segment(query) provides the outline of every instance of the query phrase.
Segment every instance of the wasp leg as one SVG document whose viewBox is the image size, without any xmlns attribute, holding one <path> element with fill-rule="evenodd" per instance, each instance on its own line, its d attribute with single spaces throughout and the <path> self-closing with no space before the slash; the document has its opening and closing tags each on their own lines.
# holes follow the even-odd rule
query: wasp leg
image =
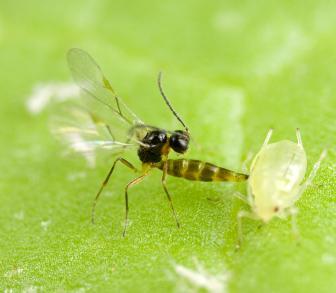
<svg viewBox="0 0 336 293">
<path fill-rule="evenodd" d="M 92 207 L 91 220 L 94 225 L 95 221 L 95 211 L 96 205 L 102 191 L 107 184 L 113 172 L 117 162 L 119 162 L 119 161 L 128 167 L 136 172 L 138 172 L 138 170 L 128 161 L 123 158 L 119 157 L 114 162 L 110 170 L 97 193 L 93 202 Z"/>
<path fill-rule="evenodd" d="M 124 224 L 123 237 L 125 237 L 126 233 L 127 226 L 128 222 L 128 213 L 129 209 L 128 202 L 128 189 L 133 186 L 139 183 L 147 176 L 148 176 L 148 173 L 146 173 L 134 179 L 126 185 L 125 190 L 125 220 Z"/>
<path fill-rule="evenodd" d="M 237 219 L 238 240 L 237 247 L 239 249 L 241 247 L 243 239 L 242 228 L 242 218 L 249 218 L 254 220 L 258 220 L 257 216 L 254 214 L 250 212 L 244 211 L 245 210 L 238 212 Z"/>
<path fill-rule="evenodd" d="M 269 141 L 271 138 L 273 131 L 272 127 L 268 132 L 265 140 L 263 144 L 263 146 L 266 146 L 269 142 Z"/>
<path fill-rule="evenodd" d="M 294 200 L 296 200 L 300 198 L 300 197 L 303 193 L 312 183 L 312 182 L 316 175 L 318 170 L 320 167 L 321 163 L 326 156 L 327 154 L 327 149 L 323 150 L 318 161 L 314 164 L 313 168 L 310 174 L 304 183 L 302 184 L 298 193 Z"/>
<path fill-rule="evenodd" d="M 163 169 L 162 168 L 163 173 L 161 182 L 164 190 L 169 201 L 170 205 L 172 211 L 178 228 L 180 227 L 180 226 L 177 215 L 174 208 L 172 200 L 167 188 L 166 184 L 167 172 L 168 166 L 167 161 L 165 161 Z"/>
</svg>

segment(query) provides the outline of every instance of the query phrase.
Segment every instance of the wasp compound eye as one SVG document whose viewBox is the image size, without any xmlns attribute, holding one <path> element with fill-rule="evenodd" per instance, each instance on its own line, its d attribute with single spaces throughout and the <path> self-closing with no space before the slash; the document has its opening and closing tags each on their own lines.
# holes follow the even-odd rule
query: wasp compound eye
<svg viewBox="0 0 336 293">
<path fill-rule="evenodd" d="M 184 153 L 187 151 L 189 144 L 189 137 L 188 133 L 183 131 L 177 130 L 171 136 L 169 142 L 171 147 L 175 152 L 183 154 Z"/>
</svg>

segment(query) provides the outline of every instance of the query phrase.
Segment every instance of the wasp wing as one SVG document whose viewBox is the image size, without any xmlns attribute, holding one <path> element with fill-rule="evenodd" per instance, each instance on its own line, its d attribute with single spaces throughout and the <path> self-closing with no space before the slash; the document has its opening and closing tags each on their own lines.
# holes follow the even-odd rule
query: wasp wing
<svg viewBox="0 0 336 293">
<path fill-rule="evenodd" d="M 139 144 L 133 141 L 125 142 L 116 141 L 111 126 L 95 114 L 84 108 L 76 106 L 63 108 L 60 113 L 51 120 L 51 127 L 54 135 L 73 152 L 81 154 L 86 160 L 90 166 L 94 166 L 98 151 L 106 151 L 110 154 L 123 151 L 127 149 L 137 147 Z"/>
<path fill-rule="evenodd" d="M 117 96 L 110 83 L 103 73 L 100 67 L 88 53 L 78 48 L 69 49 L 67 56 L 68 64 L 74 79 L 80 88 L 83 96 L 90 96 L 110 110 L 122 121 L 132 126 L 133 125 L 144 124 L 126 105 L 121 98 Z"/>
<path fill-rule="evenodd" d="M 81 96 L 80 105 L 73 106 L 61 111 L 52 121 L 52 132 L 71 148 L 70 149 L 83 155 L 92 166 L 95 159 L 95 154 L 97 150 L 121 151 L 132 146 L 144 145 L 142 139 L 150 129 L 156 129 L 156 127 L 145 125 L 126 105 L 115 93 L 111 85 L 102 72 L 99 66 L 89 54 L 82 50 L 74 48 L 69 51 L 67 57 L 69 66 L 74 79 L 81 90 Z"/>
</svg>

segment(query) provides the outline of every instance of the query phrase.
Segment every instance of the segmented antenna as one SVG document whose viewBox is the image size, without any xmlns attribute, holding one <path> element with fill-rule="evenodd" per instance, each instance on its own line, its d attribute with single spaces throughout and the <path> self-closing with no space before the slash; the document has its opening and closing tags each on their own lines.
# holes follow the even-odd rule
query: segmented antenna
<svg viewBox="0 0 336 293">
<path fill-rule="evenodd" d="M 185 128 L 186 132 L 189 132 L 188 128 L 180 117 L 178 113 L 174 110 L 170 102 L 164 92 L 162 87 L 161 82 L 162 72 L 159 72 L 158 77 L 158 81 L 157 79 L 159 89 L 162 96 L 165 102 L 173 114 L 183 126 Z"/>
</svg>

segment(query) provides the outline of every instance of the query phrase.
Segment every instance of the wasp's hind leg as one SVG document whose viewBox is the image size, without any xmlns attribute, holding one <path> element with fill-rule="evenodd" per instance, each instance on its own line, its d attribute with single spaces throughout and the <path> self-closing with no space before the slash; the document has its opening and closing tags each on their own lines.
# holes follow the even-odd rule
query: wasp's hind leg
<svg viewBox="0 0 336 293">
<path fill-rule="evenodd" d="M 168 165 L 167 160 L 164 164 L 163 169 L 162 168 L 163 173 L 161 182 L 164 190 L 169 201 L 171 209 L 173 213 L 176 223 L 176 224 L 178 228 L 180 227 L 180 223 L 179 223 L 177 215 L 174 208 L 172 200 L 167 188 L 166 183 Z"/>
<path fill-rule="evenodd" d="M 116 165 L 119 161 L 128 167 L 136 172 L 138 172 L 138 170 L 128 161 L 123 158 L 119 157 L 114 162 L 110 170 L 97 193 L 94 200 L 92 205 L 92 209 L 91 220 L 94 225 L 95 221 L 95 211 L 96 205 L 101 193 L 108 182 L 113 172 Z"/>
<path fill-rule="evenodd" d="M 128 189 L 133 186 L 141 182 L 148 174 L 148 172 L 134 179 L 126 185 L 125 190 L 125 220 L 124 224 L 123 237 L 127 236 L 126 235 L 126 231 L 128 222 L 128 213 L 129 209 L 128 202 Z"/>
</svg>

